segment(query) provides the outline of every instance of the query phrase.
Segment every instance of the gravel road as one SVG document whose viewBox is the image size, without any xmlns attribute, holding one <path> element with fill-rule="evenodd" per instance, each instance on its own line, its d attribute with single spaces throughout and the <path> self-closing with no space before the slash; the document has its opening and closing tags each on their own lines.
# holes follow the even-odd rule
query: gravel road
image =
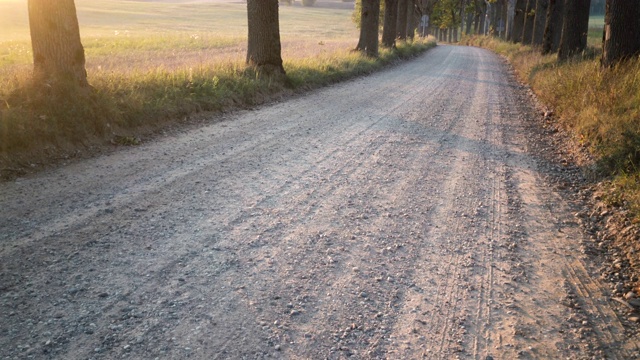
<svg viewBox="0 0 640 360">
<path fill-rule="evenodd" d="M 145 144 L 0 184 L 0 359 L 55 359 L 258 359 L 267 358 L 328 359 L 445 359 L 638 358 L 638 340 L 625 332 L 604 284 L 592 274 L 589 259 L 580 253 L 580 240 L 585 236 L 575 220 L 572 205 L 543 180 L 537 158 L 528 151 L 531 101 L 500 58 L 484 49 L 440 45 L 419 58 L 375 74 L 253 110 L 224 115 L 199 126 L 172 133 Z"/>
</svg>

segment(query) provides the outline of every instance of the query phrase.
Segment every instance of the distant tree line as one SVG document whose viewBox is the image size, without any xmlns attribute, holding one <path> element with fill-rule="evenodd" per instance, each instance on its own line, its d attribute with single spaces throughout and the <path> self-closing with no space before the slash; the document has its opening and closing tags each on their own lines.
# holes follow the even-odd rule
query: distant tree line
<svg viewBox="0 0 640 360">
<path fill-rule="evenodd" d="M 559 60 L 563 61 L 583 52 L 586 48 L 590 13 L 605 13 L 605 22 L 603 32 L 603 53 L 601 61 L 604 66 L 611 66 L 620 61 L 640 54 L 640 1 L 635 0 L 421 0 L 423 12 L 430 16 L 431 22 L 430 30 L 441 40 L 457 41 L 459 28 L 466 34 L 480 34 L 501 37 L 508 41 L 536 46 L 544 54 L 557 53 Z"/>
</svg>

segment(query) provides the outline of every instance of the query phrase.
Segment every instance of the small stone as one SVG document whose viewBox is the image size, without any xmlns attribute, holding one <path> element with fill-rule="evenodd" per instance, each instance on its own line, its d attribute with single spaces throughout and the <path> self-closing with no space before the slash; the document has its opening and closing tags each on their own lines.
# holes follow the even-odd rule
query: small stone
<svg viewBox="0 0 640 360">
<path fill-rule="evenodd" d="M 279 345 L 275 345 L 275 347 L 274 347 L 276 351 L 280 351 L 281 350 L 281 346 L 278 344 Z"/>
<path fill-rule="evenodd" d="M 637 299 L 632 299 L 628 300 L 628 303 L 633 306 L 636 307 L 640 308 L 640 299 L 635 298 Z"/>
<path fill-rule="evenodd" d="M 362 292 L 358 295 L 363 298 L 367 298 L 368 296 L 369 295 L 365 292 Z"/>
<path fill-rule="evenodd" d="M 352 271 L 357 272 L 361 271 L 360 270 L 358 267 L 354 267 L 353 266 Z"/>
<path fill-rule="evenodd" d="M 99 294 L 98 293 L 98 297 L 103 298 L 105 298 L 109 296 L 108 294 L 109 293 L 103 292 Z"/>
<path fill-rule="evenodd" d="M 626 293 L 624 297 L 626 300 L 630 300 L 636 298 L 636 294 L 632 291 L 630 291 Z"/>
<path fill-rule="evenodd" d="M 640 317 L 638 316 L 633 316 L 629 318 L 630 321 L 638 323 L 639 321 L 640 323 Z"/>
<path fill-rule="evenodd" d="M 295 310 L 291 310 L 290 315 L 293 316 L 300 314 L 300 312 L 299 311 L 294 309 Z"/>
</svg>

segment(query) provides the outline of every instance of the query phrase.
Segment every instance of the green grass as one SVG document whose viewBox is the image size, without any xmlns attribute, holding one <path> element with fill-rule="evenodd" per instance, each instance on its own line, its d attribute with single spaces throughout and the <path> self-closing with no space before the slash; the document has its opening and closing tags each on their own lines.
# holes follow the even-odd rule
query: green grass
<svg viewBox="0 0 640 360">
<path fill-rule="evenodd" d="M 540 99 L 554 108 L 560 120 L 578 142 L 587 148 L 597 159 L 597 169 L 603 177 L 611 179 L 612 186 L 609 200 L 614 204 L 627 206 L 636 221 L 640 221 L 640 131 L 640 57 L 611 68 L 601 68 L 599 61 L 599 48 L 586 52 L 597 56 L 588 56 L 564 63 L 557 63 L 555 55 L 541 56 L 534 48 L 504 42 L 496 39 L 479 37 L 464 40 L 468 43 L 486 47 L 506 56 L 514 67 L 520 78 L 529 84 Z"/>
</svg>

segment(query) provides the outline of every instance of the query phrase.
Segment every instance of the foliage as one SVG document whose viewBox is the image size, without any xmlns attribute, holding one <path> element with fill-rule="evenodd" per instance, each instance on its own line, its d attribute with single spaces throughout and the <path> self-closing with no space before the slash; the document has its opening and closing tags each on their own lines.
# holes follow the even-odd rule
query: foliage
<svg viewBox="0 0 640 360">
<path fill-rule="evenodd" d="M 589 150 L 597 159 L 597 169 L 602 176 L 611 177 L 619 195 L 616 197 L 633 210 L 635 218 L 640 221 L 640 185 L 635 180 L 640 179 L 640 57 L 611 68 L 602 68 L 599 62 L 598 49 L 591 49 L 587 56 L 565 63 L 557 63 L 555 55 L 541 56 L 531 47 L 507 43 L 492 38 L 482 37 L 464 38 L 465 43 L 489 48 L 509 58 L 521 79 L 529 83 L 536 94 L 543 102 L 553 107 L 561 122 L 570 130 L 577 142 Z"/>
<path fill-rule="evenodd" d="M 451 28 L 455 27 L 460 26 L 461 20 L 459 16 L 461 3 L 459 0 L 440 0 L 435 3 L 433 9 L 431 17 L 431 24 L 442 29 Z"/>
</svg>

